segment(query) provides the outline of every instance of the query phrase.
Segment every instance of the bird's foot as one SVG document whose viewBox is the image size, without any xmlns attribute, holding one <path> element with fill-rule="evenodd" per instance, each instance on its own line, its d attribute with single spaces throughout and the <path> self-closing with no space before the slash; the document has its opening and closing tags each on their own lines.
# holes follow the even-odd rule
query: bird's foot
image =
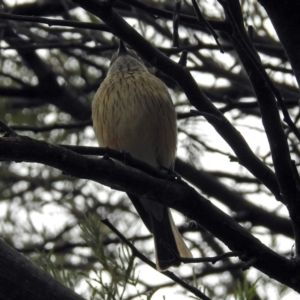
<svg viewBox="0 0 300 300">
<path fill-rule="evenodd" d="M 180 175 L 181 174 L 179 174 L 173 170 L 170 169 L 163 166 L 160 166 L 160 170 L 164 171 L 165 173 L 166 171 L 167 177 L 168 179 L 176 181 L 182 181 L 182 179 Z"/>
</svg>

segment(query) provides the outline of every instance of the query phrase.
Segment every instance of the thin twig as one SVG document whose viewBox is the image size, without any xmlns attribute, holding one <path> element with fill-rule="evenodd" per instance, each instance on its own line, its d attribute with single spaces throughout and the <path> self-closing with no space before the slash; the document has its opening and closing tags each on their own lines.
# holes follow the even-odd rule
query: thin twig
<svg viewBox="0 0 300 300">
<path fill-rule="evenodd" d="M 224 53 L 224 50 L 222 46 L 219 41 L 219 37 L 216 33 L 211 25 L 207 21 L 203 16 L 197 3 L 196 0 L 192 0 L 192 3 L 199 22 L 199 23 L 203 22 L 214 38 L 219 48 L 221 53 Z"/>
<path fill-rule="evenodd" d="M 236 24 L 234 15 L 229 7 L 227 7 L 227 2 L 218 0 L 223 6 L 232 21 L 234 27 L 240 38 L 236 40 L 241 44 L 246 54 L 253 64 L 253 65 L 257 70 L 264 80 L 265 80 L 272 91 L 278 102 L 282 111 L 284 117 L 283 120 L 291 129 L 292 131 L 300 142 L 300 133 L 293 121 L 291 120 L 290 116 L 280 92 L 276 87 L 266 72 L 262 65 L 258 60 L 256 56 L 253 52 L 249 47 L 242 34 L 238 25 Z M 196 0 L 191 0 L 194 1 Z"/>
<path fill-rule="evenodd" d="M 242 270 L 244 271 L 248 269 L 252 266 L 257 262 L 257 258 L 255 258 L 257 257 L 253 258 L 246 262 L 242 265 Z"/>
<path fill-rule="evenodd" d="M 21 131 L 31 131 L 35 133 L 44 132 L 50 131 L 56 129 L 76 129 L 81 128 L 92 125 L 92 121 L 88 120 L 86 121 L 85 121 L 69 124 L 56 124 L 45 126 L 37 127 L 33 126 L 19 125 L 13 125 L 12 124 L 11 129 Z M 0 130 L 1 132 L 1 128 Z"/>
<path fill-rule="evenodd" d="M 228 253 L 223 253 L 223 254 L 212 257 L 194 258 L 187 258 L 179 257 L 180 261 L 184 263 L 196 263 L 209 262 L 213 264 L 214 264 L 219 261 L 229 257 L 234 257 L 239 256 L 243 253 L 239 252 L 226 252 Z"/>
<path fill-rule="evenodd" d="M 173 47 L 177 48 L 178 46 L 179 48 L 179 35 L 178 31 L 180 19 L 180 12 L 181 4 L 181 0 L 176 0 L 176 2 L 173 15 Z"/>
<path fill-rule="evenodd" d="M 185 50 L 183 50 L 181 54 L 180 59 L 178 63 L 184 67 L 186 67 L 187 61 L 188 52 Z"/>
<path fill-rule="evenodd" d="M 50 26 L 66 26 L 76 28 L 82 28 L 86 29 L 99 30 L 107 32 L 111 32 L 111 31 L 108 26 L 107 26 L 103 24 L 87 22 L 75 21 L 52 19 L 40 17 L 32 16 L 28 16 L 12 14 L 4 13 L 0 13 L 0 19 L 4 20 L 11 20 L 27 22 L 40 23 L 47 24 Z"/>
<path fill-rule="evenodd" d="M 140 252 L 139 253 L 138 249 L 113 226 L 108 219 L 101 220 L 101 222 L 107 226 L 131 249 L 133 255 L 137 257 L 154 269 L 156 270 L 156 265 Z M 171 279 L 201 299 L 207 300 L 211 299 L 208 297 L 198 289 L 188 284 L 182 280 L 173 273 L 169 271 L 165 271 L 160 274 L 162 274 Z"/>
<path fill-rule="evenodd" d="M 205 117 L 205 118 L 215 122 L 216 123 L 218 122 L 220 125 L 223 121 L 223 120 L 217 116 L 212 114 L 201 111 L 196 110 L 192 109 L 191 111 L 190 109 L 190 113 L 192 113 L 192 114 Z"/>
<path fill-rule="evenodd" d="M 0 128 L 2 128 L 4 132 L 5 132 L 11 136 L 16 136 L 14 137 L 19 136 L 12 130 L 14 129 L 12 129 L 3 122 L 0 120 Z"/>
</svg>

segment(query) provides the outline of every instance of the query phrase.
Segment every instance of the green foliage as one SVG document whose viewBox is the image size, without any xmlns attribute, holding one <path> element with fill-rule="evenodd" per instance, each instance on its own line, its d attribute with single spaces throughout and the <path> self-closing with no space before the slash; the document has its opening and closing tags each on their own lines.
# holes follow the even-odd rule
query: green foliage
<svg viewBox="0 0 300 300">
<path fill-rule="evenodd" d="M 32 257 L 32 261 L 46 272 L 52 276 L 58 281 L 62 284 L 73 290 L 75 290 L 76 284 L 81 280 L 82 276 L 78 273 L 69 271 L 58 265 L 55 261 L 56 259 L 54 255 L 53 256 L 54 249 L 53 249 L 47 253 L 39 253 L 38 257 L 37 257 L 33 259 Z"/>
<path fill-rule="evenodd" d="M 97 216 L 91 215 L 81 221 L 79 225 L 82 231 L 82 236 L 86 242 L 91 248 L 96 256 L 97 262 L 101 264 L 101 269 L 97 271 L 95 270 L 92 275 L 94 278 L 87 281 L 92 291 L 92 295 L 90 299 L 94 300 L 99 299 L 111 300 L 118 299 L 122 300 L 125 296 L 127 287 L 129 285 L 136 287 L 138 283 L 138 277 L 136 274 L 136 266 L 134 263 L 134 256 L 131 255 L 129 248 L 125 245 L 120 245 L 118 252 L 118 257 L 113 257 L 107 254 L 107 252 L 103 243 L 103 235 L 101 231 L 102 224 Z"/>
<path fill-rule="evenodd" d="M 234 294 L 235 300 L 253 300 L 254 298 L 257 294 L 257 287 L 259 283 L 260 279 L 258 278 L 253 284 L 248 281 L 249 280 L 238 281 L 236 289 L 234 292 Z"/>
</svg>

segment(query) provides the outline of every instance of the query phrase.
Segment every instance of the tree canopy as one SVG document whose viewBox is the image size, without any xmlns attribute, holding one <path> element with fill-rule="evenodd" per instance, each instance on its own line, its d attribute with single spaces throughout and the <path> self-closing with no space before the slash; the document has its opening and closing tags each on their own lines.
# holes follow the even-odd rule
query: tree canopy
<svg viewBox="0 0 300 300">
<path fill-rule="evenodd" d="M 300 36 L 297 31 L 300 26 L 300 2 L 296 0 L 205 0 L 201 1 L 133 0 L 120 1 L 96 0 L 36 0 L 22 3 L 5 0 L 1 2 L 0 111 L 0 237 L 0 299 L 151 299 L 193 297 L 204 299 L 290 299 L 300 292 L 299 256 L 300 252 L 300 227 L 299 132 Z M 119 38 L 137 52 L 150 70 L 168 86 L 177 113 L 178 125 L 178 149 L 174 175 L 155 169 L 123 153 L 98 147 L 92 127 L 91 104 L 97 89 L 106 76 L 111 56 L 117 50 Z M 193 260 L 183 260 L 181 266 L 162 273 L 156 272 L 153 240 L 124 192 L 158 201 L 172 208 L 179 228 L 194 256 Z"/>
</svg>

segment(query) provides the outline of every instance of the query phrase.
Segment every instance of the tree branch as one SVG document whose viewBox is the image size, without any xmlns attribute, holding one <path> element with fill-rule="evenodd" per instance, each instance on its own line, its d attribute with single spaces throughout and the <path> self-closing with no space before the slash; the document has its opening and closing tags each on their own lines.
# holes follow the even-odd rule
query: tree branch
<svg viewBox="0 0 300 300">
<path fill-rule="evenodd" d="M 272 212 L 268 212 L 262 208 L 255 205 L 248 201 L 239 194 L 227 188 L 221 181 L 217 180 L 214 176 L 210 175 L 203 171 L 199 170 L 187 163 L 177 158 L 175 165 L 175 170 L 184 178 L 206 194 L 216 199 L 231 209 L 239 215 L 243 214 L 243 220 L 251 222 L 255 226 L 263 226 L 276 233 L 280 233 L 292 238 L 293 238 L 293 232 L 292 225 L 290 220 L 276 215 Z"/>
<path fill-rule="evenodd" d="M 154 269 L 156 270 L 156 264 L 149 260 L 148 258 L 138 251 L 136 247 L 126 238 L 114 227 L 108 219 L 103 219 L 105 220 L 101 220 L 101 222 L 110 228 L 131 250 L 133 255 L 137 257 Z M 184 281 L 179 278 L 173 273 L 169 271 L 165 271 L 161 273 L 175 282 L 177 283 L 201 299 L 206 300 L 210 300 L 210 298 L 208 297 L 198 289 L 188 284 Z"/>
<path fill-rule="evenodd" d="M 270 147 L 275 170 L 282 195 L 290 215 L 292 222 L 294 232 L 296 247 L 296 255 L 300 256 L 300 193 L 297 186 L 297 175 L 293 166 L 287 141 L 282 125 L 272 88 L 269 83 L 270 79 L 265 81 L 266 76 L 260 62 L 259 57 L 251 43 L 245 31 L 240 5 L 238 0 L 232 1 L 218 1 L 223 5 L 227 19 L 231 22 L 233 30 L 231 38 L 248 75 L 254 89 L 259 105 L 263 122 Z"/>
<path fill-rule="evenodd" d="M 191 187 L 181 181 L 171 181 L 153 177 L 134 169 L 106 159 L 95 159 L 82 156 L 64 148 L 28 138 L 23 137 L 18 139 L 8 138 L 0 138 L 0 159 L 8 161 L 18 161 L 35 162 L 45 164 L 61 170 L 71 176 L 92 180 L 121 191 L 125 191 L 139 197 L 144 197 L 164 204 L 179 211 L 205 228 L 229 247 L 233 251 L 238 251 L 243 253 L 241 259 L 245 262 L 254 259 L 253 267 L 273 278 L 300 292 L 300 283 L 299 266 L 296 262 L 282 257 L 261 243 L 258 239 L 254 237 L 237 223 L 206 199 L 200 195 Z"/>
<path fill-rule="evenodd" d="M 282 1 L 278 0 L 259 0 L 260 4 L 264 7 L 275 29 L 288 57 L 295 75 L 299 88 L 300 86 L 300 37 L 298 33 L 297 35 L 296 29 L 300 27 L 300 19 L 298 18 L 300 11 L 300 2 L 297 0 Z"/>
<path fill-rule="evenodd" d="M 55 279 L 33 264 L 22 255 L 8 245 L 0 238 L 0 263 L 1 267 L 0 278 L 0 294 L 1 299 L 20 300 L 18 299 L 45 300 L 85 300 L 83 298 L 57 281 Z"/>
<path fill-rule="evenodd" d="M 110 29 L 104 24 L 96 24 L 89 22 L 70 21 L 68 20 L 53 19 L 41 17 L 31 16 L 27 16 L 14 14 L 4 13 L 0 13 L 0 19 L 6 20 L 10 20 L 26 22 L 39 23 L 46 24 L 50 26 L 65 26 L 75 28 L 80 28 L 89 29 L 100 30 L 106 32 L 110 32 Z"/>
</svg>

